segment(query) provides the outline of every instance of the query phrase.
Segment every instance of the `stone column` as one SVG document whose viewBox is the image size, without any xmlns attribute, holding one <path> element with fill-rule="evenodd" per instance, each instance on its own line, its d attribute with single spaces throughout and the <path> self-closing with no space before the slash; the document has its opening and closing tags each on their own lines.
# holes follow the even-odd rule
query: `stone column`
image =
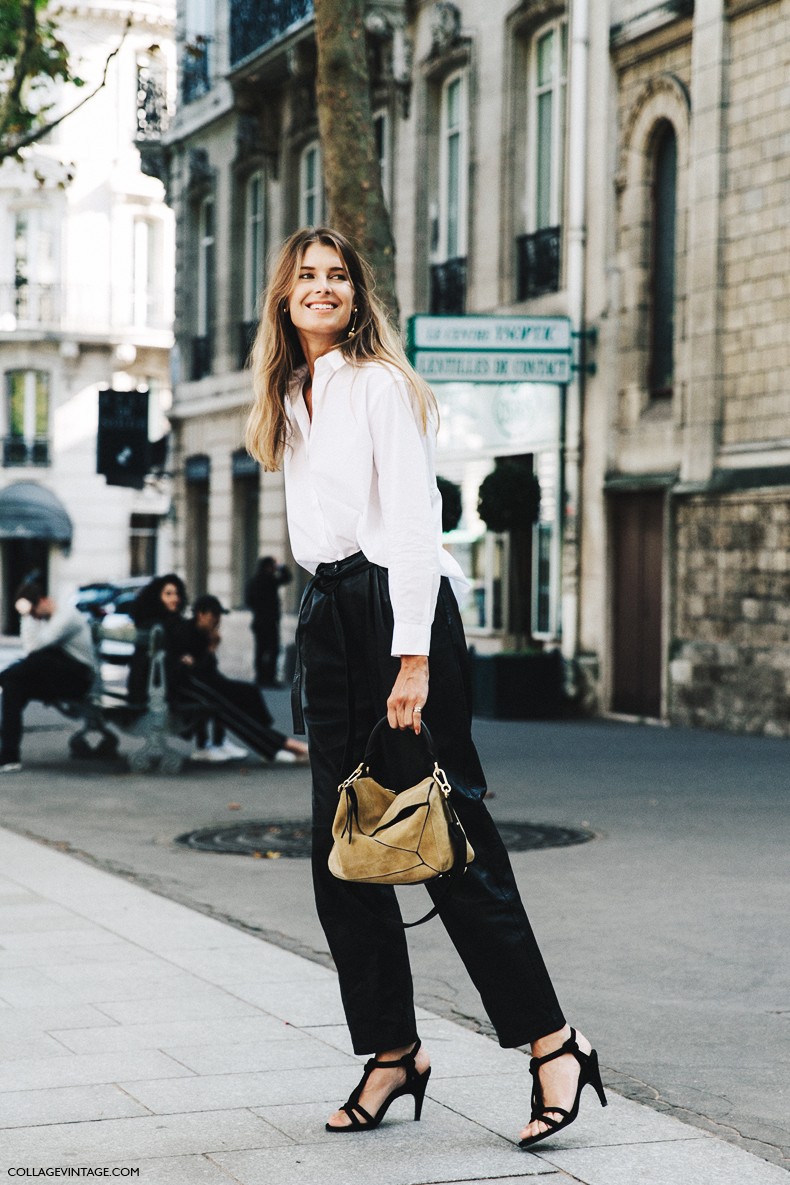
<svg viewBox="0 0 790 1185">
<path fill-rule="evenodd" d="M 689 169 L 689 247 L 688 270 L 689 283 L 688 322 L 689 385 L 683 418 L 684 432 L 682 479 L 688 481 L 706 481 L 713 471 L 718 444 L 722 395 L 722 371 L 720 339 L 722 329 L 721 226 L 724 173 L 724 126 L 728 39 L 723 0 L 696 0 L 693 29 L 691 93 L 692 118 Z"/>
</svg>

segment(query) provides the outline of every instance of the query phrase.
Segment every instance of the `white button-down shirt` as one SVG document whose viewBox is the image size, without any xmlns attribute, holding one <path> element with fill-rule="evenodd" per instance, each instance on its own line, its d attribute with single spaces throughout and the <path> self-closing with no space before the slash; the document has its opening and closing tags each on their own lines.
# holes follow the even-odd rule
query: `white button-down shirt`
<svg viewBox="0 0 790 1185">
<path fill-rule="evenodd" d="M 423 434 L 410 399 L 407 381 L 395 368 L 376 362 L 352 366 L 338 349 L 318 358 L 313 375 L 311 423 L 302 393 L 306 367 L 294 374 L 287 405 L 292 431 L 284 462 L 287 513 L 292 551 L 297 562 L 313 574 L 319 563 L 337 561 L 360 551 L 372 562 L 388 569 L 390 595 L 394 616 L 392 655 L 428 654 L 440 578 L 446 574 L 460 590 L 467 583 L 457 562 L 441 547 L 441 499 L 434 476 L 435 431 L 431 424 Z"/>
</svg>

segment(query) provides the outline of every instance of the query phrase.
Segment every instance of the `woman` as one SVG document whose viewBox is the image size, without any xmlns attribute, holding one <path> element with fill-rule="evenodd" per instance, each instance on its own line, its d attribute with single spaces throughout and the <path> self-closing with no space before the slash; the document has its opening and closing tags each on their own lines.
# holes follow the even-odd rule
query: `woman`
<svg viewBox="0 0 790 1185">
<path fill-rule="evenodd" d="M 221 606 L 216 597 L 200 597 L 195 604 L 195 616 L 188 621 L 183 615 L 187 598 L 184 583 L 176 574 L 170 573 L 154 579 L 140 591 L 129 611 L 138 629 L 145 630 L 157 625 L 163 628 L 168 700 L 175 709 L 203 721 L 215 719 L 231 730 L 267 761 L 282 763 L 307 762 L 307 749 L 304 743 L 288 737 L 271 727 L 272 717 L 259 691 L 254 685 L 227 679 L 219 673 L 212 647 L 212 633 L 218 629 Z M 136 647 L 129 678 L 130 702 L 142 704 L 146 701 L 149 663 L 148 646 L 146 641 Z"/>
<path fill-rule="evenodd" d="M 582 1087 L 591 1082 L 605 1104 L 596 1057 L 587 1040 L 566 1024 L 520 900 L 505 849 L 482 801 L 486 784 L 472 740 L 467 653 L 458 609 L 449 582 L 463 583 L 460 569 L 441 547 L 441 502 L 433 472 L 437 409 L 431 392 L 409 365 L 372 292 L 371 272 L 348 241 L 335 231 L 323 228 L 298 231 L 283 246 L 267 292 L 252 357 L 256 401 L 247 426 L 247 448 L 270 471 L 284 465 L 288 520 L 293 557 L 315 575 L 302 602 L 298 637 L 305 674 L 305 709 L 313 773 L 313 871 L 317 908 L 336 964 L 344 1006 L 356 1054 L 375 1052 L 355 1092 L 326 1125 L 334 1133 L 374 1129 L 395 1097 L 411 1094 L 418 1119 L 431 1065 L 417 1036 L 407 949 L 393 888 L 336 881 L 327 868 L 338 785 L 360 759 L 369 731 L 384 713 L 392 729 L 386 756 L 388 784 L 401 789 L 421 775 L 418 735 L 423 712 L 454 790 L 455 807 L 476 854 L 473 863 L 447 894 L 430 889 L 446 927 L 480 994 L 503 1047 L 532 1044 L 533 1106 L 531 1119 L 520 1136 L 526 1148 L 575 1120 Z"/>
</svg>

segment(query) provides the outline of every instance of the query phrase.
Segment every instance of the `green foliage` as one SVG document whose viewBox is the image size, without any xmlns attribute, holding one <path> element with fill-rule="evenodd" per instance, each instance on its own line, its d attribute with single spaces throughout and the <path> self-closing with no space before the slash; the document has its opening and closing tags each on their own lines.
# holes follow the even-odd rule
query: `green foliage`
<svg viewBox="0 0 790 1185">
<path fill-rule="evenodd" d="M 459 524 L 462 513 L 462 494 L 460 486 L 438 475 L 436 481 L 442 500 L 442 532 L 453 531 Z"/>
<path fill-rule="evenodd" d="M 67 45 L 60 38 L 56 24 L 46 14 L 47 0 L 3 0 L 0 4 L 0 158 L 15 154 L 20 146 L 35 139 L 37 130 L 45 131 L 52 103 L 47 100 L 53 84 L 60 81 L 82 87 L 84 80 L 72 73 Z"/>
<path fill-rule="evenodd" d="M 489 530 L 499 533 L 530 526 L 537 521 L 540 504 L 540 486 L 529 461 L 521 457 L 497 459 L 494 470 L 483 480 L 479 489 L 478 514 Z"/>
</svg>

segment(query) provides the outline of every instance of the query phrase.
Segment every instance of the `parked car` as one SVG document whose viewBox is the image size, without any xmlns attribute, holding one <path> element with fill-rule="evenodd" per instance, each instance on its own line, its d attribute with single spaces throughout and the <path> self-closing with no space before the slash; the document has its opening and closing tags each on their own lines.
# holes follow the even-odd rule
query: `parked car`
<svg viewBox="0 0 790 1185">
<path fill-rule="evenodd" d="M 103 661 L 115 665 L 126 665 L 134 653 L 135 626 L 129 613 L 129 608 L 141 589 L 150 581 L 151 577 L 131 577 L 119 582 L 93 582 L 80 586 L 73 598 L 73 602 L 79 611 L 85 613 L 91 620 L 101 622 L 100 654 Z"/>
<path fill-rule="evenodd" d="M 141 588 L 150 582 L 151 576 L 130 577 L 121 581 L 101 581 L 91 582 L 80 586 L 72 599 L 73 603 L 79 611 L 96 620 L 101 620 L 107 616 L 119 612 L 124 612 L 136 597 Z"/>
</svg>

